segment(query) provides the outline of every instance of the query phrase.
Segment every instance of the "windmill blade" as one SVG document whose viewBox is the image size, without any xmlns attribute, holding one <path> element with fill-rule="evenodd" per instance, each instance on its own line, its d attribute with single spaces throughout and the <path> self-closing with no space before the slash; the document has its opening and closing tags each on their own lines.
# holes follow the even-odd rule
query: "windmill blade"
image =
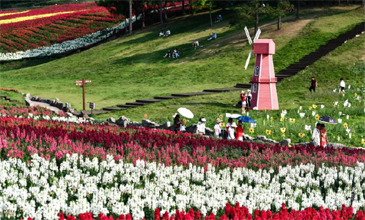
<svg viewBox="0 0 365 220">
<path fill-rule="evenodd" d="M 253 50 L 251 50 L 248 57 L 246 61 L 245 68 L 246 71 L 251 57 L 252 51 Z"/>
<path fill-rule="evenodd" d="M 252 41 L 248 30 L 246 26 L 245 26 L 244 30 L 246 34 L 248 41 L 251 46 L 252 42 Z"/>
<path fill-rule="evenodd" d="M 253 41 L 254 41 L 258 39 L 261 33 L 261 31 L 262 30 L 258 29 L 255 36 Z"/>
</svg>

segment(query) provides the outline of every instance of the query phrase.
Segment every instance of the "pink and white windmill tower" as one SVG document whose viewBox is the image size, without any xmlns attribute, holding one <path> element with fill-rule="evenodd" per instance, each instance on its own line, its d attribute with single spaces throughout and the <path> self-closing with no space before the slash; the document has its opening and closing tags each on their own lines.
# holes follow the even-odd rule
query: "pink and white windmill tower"
<svg viewBox="0 0 365 220">
<path fill-rule="evenodd" d="M 259 34 L 256 34 L 253 44 L 253 51 L 256 57 L 256 58 L 253 76 L 251 80 L 251 92 L 252 96 L 250 108 L 260 110 L 279 110 L 276 86 L 277 79 L 275 76 L 274 70 L 273 59 L 272 55 L 275 54 L 275 42 L 271 39 L 258 39 Z M 247 69 L 248 64 L 252 51 L 251 51 L 247 60 L 246 63 L 245 69 Z M 245 31 L 250 43 L 251 40 L 246 27 L 245 26 Z"/>
</svg>

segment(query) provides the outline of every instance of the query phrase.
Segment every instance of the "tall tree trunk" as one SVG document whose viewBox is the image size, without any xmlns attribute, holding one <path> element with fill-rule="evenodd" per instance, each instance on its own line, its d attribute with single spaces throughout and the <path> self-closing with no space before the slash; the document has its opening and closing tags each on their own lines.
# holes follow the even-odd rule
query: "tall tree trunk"
<svg viewBox="0 0 365 220">
<path fill-rule="evenodd" d="M 160 23 L 162 26 L 163 22 L 162 9 L 162 0 L 160 0 Z"/>
<path fill-rule="evenodd" d="M 185 9 L 185 1 L 183 0 L 182 3 L 182 14 L 185 15 L 186 14 Z"/>
<path fill-rule="evenodd" d="M 167 6 L 167 0 L 165 0 L 164 7 L 165 7 L 164 10 L 164 18 L 166 22 L 168 20 L 167 13 L 167 8 L 166 10 Z"/>
<path fill-rule="evenodd" d="M 362 0 L 362 2 L 361 7 L 365 7 L 365 0 Z"/>
<path fill-rule="evenodd" d="M 280 30 L 281 28 L 281 19 L 282 19 L 280 15 L 277 22 L 277 30 Z"/>
<path fill-rule="evenodd" d="M 338 0 L 338 5 L 341 5 L 341 0 Z"/>
<path fill-rule="evenodd" d="M 129 22 L 130 20 L 129 25 L 129 33 L 131 36 L 132 32 L 132 25 L 133 27 L 132 16 L 133 16 L 132 13 L 132 0 L 129 0 Z"/>
<path fill-rule="evenodd" d="M 189 4 L 190 14 L 193 14 L 192 2 L 193 1 L 189 0 Z"/>
<path fill-rule="evenodd" d="M 296 19 L 299 19 L 299 14 L 300 4 L 300 0 L 297 1 L 297 6 Z"/>
<path fill-rule="evenodd" d="M 211 10 L 212 8 L 210 4 L 209 9 L 210 22 L 211 28 L 213 26 L 212 15 Z"/>
<path fill-rule="evenodd" d="M 145 22 L 145 10 L 146 2 L 143 3 L 142 17 L 143 15 L 142 20 L 142 26 L 143 28 L 146 27 Z"/>
<path fill-rule="evenodd" d="M 259 16 L 258 5 L 258 1 L 256 1 L 256 5 L 255 16 L 255 27 L 254 36 L 255 36 L 258 30 Z"/>
</svg>

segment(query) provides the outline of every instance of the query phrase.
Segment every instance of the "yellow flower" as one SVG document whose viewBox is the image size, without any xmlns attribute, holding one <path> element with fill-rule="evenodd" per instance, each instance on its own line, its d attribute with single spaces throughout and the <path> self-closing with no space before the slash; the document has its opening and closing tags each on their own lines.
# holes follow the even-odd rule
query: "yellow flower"
<svg viewBox="0 0 365 220">
<path fill-rule="evenodd" d="M 309 110 L 312 110 L 312 106 L 309 106 Z"/>
<path fill-rule="evenodd" d="M 223 115 L 219 115 L 219 118 L 222 119 L 223 117 Z"/>
<path fill-rule="evenodd" d="M 354 93 L 355 98 L 357 95 L 357 93 Z"/>
<path fill-rule="evenodd" d="M 266 130 L 266 135 L 270 136 L 269 135 L 271 134 L 271 130 Z"/>
<path fill-rule="evenodd" d="M 285 127 L 279 129 L 282 131 L 280 132 L 285 133 L 286 129 Z"/>
<path fill-rule="evenodd" d="M 349 125 L 345 122 L 343 125 L 344 128 L 346 129 L 348 126 Z"/>
<path fill-rule="evenodd" d="M 319 120 L 320 116 L 319 118 L 319 115 L 316 115 L 315 118 L 317 120 Z"/>
<path fill-rule="evenodd" d="M 185 119 L 183 119 L 183 122 L 186 123 L 188 121 Z"/>
<path fill-rule="evenodd" d="M 222 127 L 225 127 L 226 124 L 224 123 L 222 123 Z"/>
<path fill-rule="evenodd" d="M 312 106 L 315 110 L 317 107 L 317 105 L 313 104 Z"/>
<path fill-rule="evenodd" d="M 273 117 L 270 117 L 270 121 L 272 122 L 273 121 Z"/>
<path fill-rule="evenodd" d="M 249 131 L 251 134 L 254 133 L 254 129 L 252 128 L 250 128 Z"/>
<path fill-rule="evenodd" d="M 365 145 L 365 139 L 362 139 L 361 143 L 363 144 L 361 145 Z"/>
<path fill-rule="evenodd" d="M 282 137 L 285 137 L 285 133 L 282 133 Z"/>
<path fill-rule="evenodd" d="M 285 117 L 281 117 L 280 120 L 282 123 L 285 119 Z"/>
<path fill-rule="evenodd" d="M 149 116 L 146 114 L 144 114 L 144 118 L 147 118 Z"/>
<path fill-rule="evenodd" d="M 290 120 L 290 123 L 295 123 L 295 119 L 293 118 L 288 119 Z"/>
<path fill-rule="evenodd" d="M 305 134 L 304 133 L 300 133 L 297 135 L 301 138 L 305 137 Z"/>
</svg>

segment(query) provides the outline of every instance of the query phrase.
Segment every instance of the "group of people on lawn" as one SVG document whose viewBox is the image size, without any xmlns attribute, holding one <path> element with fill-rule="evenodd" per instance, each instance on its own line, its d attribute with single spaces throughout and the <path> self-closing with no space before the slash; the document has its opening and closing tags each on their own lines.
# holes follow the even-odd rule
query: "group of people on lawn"
<svg viewBox="0 0 365 220">
<path fill-rule="evenodd" d="M 226 126 L 225 129 L 227 135 L 226 137 L 222 137 L 222 132 L 223 134 L 221 119 L 217 117 L 216 122 L 216 123 L 214 127 L 214 136 L 217 138 L 225 138 L 229 140 L 238 140 L 243 141 L 243 134 L 244 128 L 242 122 L 238 122 L 238 126 L 235 122 L 234 123 L 232 118 L 229 118 Z M 178 131 L 182 132 L 186 132 L 186 120 L 180 120 L 180 115 L 178 114 L 177 113 L 174 119 L 173 130 L 177 133 Z M 203 136 L 205 135 L 206 125 L 206 119 L 203 117 L 201 117 L 196 127 L 195 133 Z"/>
<path fill-rule="evenodd" d="M 166 53 L 164 57 L 164 58 L 169 57 L 176 58 L 180 56 L 179 50 L 175 49 L 173 54 L 169 49 Z M 171 35 L 171 30 L 169 29 L 168 28 L 166 32 L 165 33 L 162 29 L 161 32 L 160 30 L 159 37 L 167 37 Z M 217 34 L 214 32 L 212 32 L 212 35 L 206 40 L 210 41 L 212 40 L 217 39 Z M 193 45 L 194 49 L 198 48 L 199 46 L 199 42 L 198 40 L 194 40 Z M 216 19 L 216 22 L 221 22 L 223 19 L 221 15 L 218 15 Z M 176 54 L 175 52 L 176 50 Z"/>
</svg>

